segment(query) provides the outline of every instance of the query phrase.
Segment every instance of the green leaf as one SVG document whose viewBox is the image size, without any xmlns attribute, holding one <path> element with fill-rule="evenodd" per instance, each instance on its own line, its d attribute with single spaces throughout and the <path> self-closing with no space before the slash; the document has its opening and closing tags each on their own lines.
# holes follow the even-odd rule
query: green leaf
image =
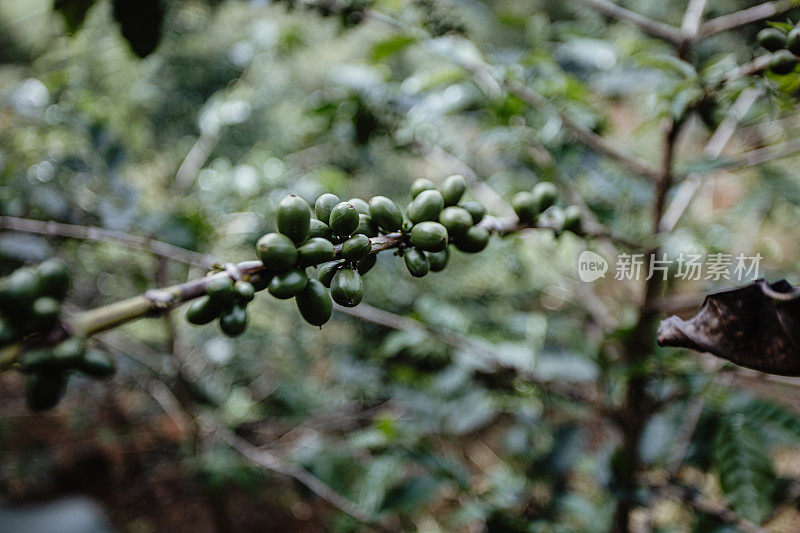
<svg viewBox="0 0 800 533">
<path fill-rule="evenodd" d="M 792 412 L 786 408 L 764 400 L 756 400 L 749 403 L 742 411 L 747 417 L 750 423 L 769 427 L 777 431 L 793 443 L 800 438 L 800 419 Z"/>
<path fill-rule="evenodd" d="M 768 515 L 772 507 L 771 498 L 775 490 L 776 482 L 765 439 L 759 428 L 749 424 L 743 414 L 727 415 L 722 418 L 715 436 L 713 462 L 719 474 L 722 490 L 736 512 L 749 519 L 759 523 Z"/>
<path fill-rule="evenodd" d="M 435 479 L 429 476 L 421 476 L 401 483 L 393 487 L 387 492 L 380 510 L 382 512 L 390 511 L 395 512 L 409 511 L 420 507 L 429 500 L 439 486 L 439 482 Z"/>
<path fill-rule="evenodd" d="M 371 54 L 372 61 L 381 61 L 398 53 L 417 41 L 417 38 L 413 36 L 405 34 L 397 34 L 377 43 L 373 48 Z"/>
</svg>

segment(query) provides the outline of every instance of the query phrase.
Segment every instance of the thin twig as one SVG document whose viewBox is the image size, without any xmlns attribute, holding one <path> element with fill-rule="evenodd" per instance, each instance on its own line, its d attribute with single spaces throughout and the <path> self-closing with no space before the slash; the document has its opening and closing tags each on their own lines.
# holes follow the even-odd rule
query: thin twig
<svg viewBox="0 0 800 533">
<path fill-rule="evenodd" d="M 163 258 L 203 268 L 207 268 L 213 261 L 205 255 L 176 246 L 149 238 L 132 235 L 117 231 L 91 226 L 86 226 L 62 223 L 51 221 L 43 221 L 7 216 L 0 216 L 0 230 L 4 230 L 45 235 L 50 236 L 86 240 L 97 242 L 111 243 L 132 249 L 148 252 Z"/>
<path fill-rule="evenodd" d="M 658 178 L 658 171 L 649 164 L 636 157 L 625 153 L 611 145 L 606 139 L 580 126 L 565 113 L 559 110 L 559 116 L 565 128 L 580 142 L 595 152 L 619 163 L 626 167 L 633 173 L 654 181 Z M 503 85 L 509 92 L 533 107 L 553 106 L 546 98 L 520 82 L 515 80 L 507 80 Z"/>
<path fill-rule="evenodd" d="M 737 157 L 729 160 L 722 164 L 717 168 L 733 171 L 747 168 L 768 162 L 796 155 L 800 150 L 800 139 L 793 139 L 788 141 L 783 142 L 744 152 Z"/>
<path fill-rule="evenodd" d="M 617 5 L 607 0 L 580 0 L 585 4 L 605 15 L 614 19 L 630 23 L 655 36 L 664 39 L 677 46 L 681 44 L 683 37 L 680 30 L 670 25 L 650 18 Z"/>
<path fill-rule="evenodd" d="M 700 27 L 698 35 L 701 39 L 718 33 L 730 30 L 755 22 L 769 18 L 779 14 L 797 6 L 797 2 L 790 0 L 779 0 L 767 2 L 742 10 L 729 14 L 720 16 L 703 23 Z"/>
<path fill-rule="evenodd" d="M 357 505 L 334 490 L 328 485 L 303 468 L 290 464 L 268 451 L 254 446 L 206 416 L 200 415 L 198 419 L 202 427 L 207 431 L 214 434 L 254 465 L 291 477 L 298 481 L 327 502 L 360 522 L 384 529 L 374 519 Z"/>
<path fill-rule="evenodd" d="M 491 346 L 454 332 L 435 328 L 427 324 L 408 317 L 398 315 L 363 303 L 358 306 L 351 308 L 333 305 L 337 311 L 357 318 L 393 329 L 403 331 L 425 331 L 438 340 L 453 347 L 470 351 L 493 361 L 502 360 Z M 549 392 L 568 399 L 593 406 L 605 414 L 609 414 L 610 409 L 600 404 L 596 394 L 589 393 L 580 387 L 571 386 L 558 382 L 543 379 L 532 372 L 519 371 L 518 375 L 526 382 L 536 385 Z"/>
<path fill-rule="evenodd" d="M 362 523 L 372 525 L 379 529 L 385 529 L 381 525 L 354 503 L 337 492 L 305 469 L 290 463 L 268 451 L 254 446 L 236 435 L 209 415 L 190 412 L 180 401 L 175 394 L 162 380 L 160 376 L 156 376 L 149 384 L 148 389 L 153 397 L 162 408 L 176 423 L 180 427 L 188 427 L 195 421 L 205 433 L 214 434 L 254 465 L 295 479 L 331 505 Z"/>
<path fill-rule="evenodd" d="M 709 94 L 715 93 L 722 87 L 727 84 L 763 71 L 768 67 L 771 59 L 771 54 L 765 54 L 754 58 L 748 62 L 733 68 L 722 76 L 716 87 L 711 90 Z"/>
<path fill-rule="evenodd" d="M 732 137 L 739 122 L 756 101 L 761 91 L 757 89 L 749 88 L 742 92 L 732 105 L 727 116 L 720 124 L 712 135 L 704 148 L 703 153 L 710 158 L 718 158 Z M 659 224 L 659 231 L 665 233 L 672 232 L 692 201 L 701 183 L 702 174 L 695 172 L 686 177 L 674 195 L 671 203 L 664 213 Z"/>
</svg>

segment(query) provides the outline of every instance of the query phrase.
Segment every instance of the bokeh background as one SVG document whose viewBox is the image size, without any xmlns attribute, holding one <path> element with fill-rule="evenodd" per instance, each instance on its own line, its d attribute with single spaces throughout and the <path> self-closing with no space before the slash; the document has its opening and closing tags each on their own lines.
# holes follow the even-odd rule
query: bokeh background
<svg viewBox="0 0 800 533">
<path fill-rule="evenodd" d="M 0 505 L 0 530 L 13 531 L 13 511 L 75 495 L 88 496 L 118 531 L 357 531 L 374 529 L 308 489 L 307 475 L 323 483 L 390 531 L 607 531 L 619 493 L 612 472 L 620 432 L 594 405 L 578 402 L 562 391 L 589 391 L 609 405 L 619 401 L 630 372 L 648 373 L 653 395 L 676 397 L 647 421 L 639 455 L 648 472 L 664 472 L 678 453 L 678 477 L 710 499 L 775 532 L 800 528 L 795 492 L 800 473 L 800 393 L 797 382 L 743 371 L 694 353 L 656 348 L 643 368 L 630 369 L 619 362 L 620 343 L 637 319 L 642 283 L 613 280 L 616 243 L 541 230 L 492 240 L 481 255 L 454 254 L 446 271 L 415 280 L 397 257 L 385 253 L 365 279 L 365 304 L 317 329 L 303 322 L 294 304 L 259 294 L 250 308 L 250 327 L 242 337 L 228 340 L 214 326 L 190 327 L 179 309 L 166 318 L 139 321 L 96 337 L 96 346 L 115 355 L 120 371 L 107 383 L 75 378 L 57 410 L 33 415 L 24 406 L 24 379 L 14 371 L 0 374 Z M 405 206 L 413 179 L 466 175 L 470 195 L 499 217 L 514 214 L 507 201 L 540 181 L 552 181 L 617 236 L 650 243 L 652 186 L 574 141 L 564 127 L 559 112 L 648 162 L 659 163 L 664 118 L 679 115 L 698 98 L 701 81 L 758 56 L 757 23 L 704 40 L 687 60 L 635 27 L 603 16 L 579 0 L 490 1 L 376 0 L 371 8 L 434 37 L 361 15 L 359 3 L 311 9 L 302 2 L 165 0 L 157 47 L 145 55 L 147 1 L 127 24 L 107 1 L 3 0 L 0 4 L 0 215 L 102 228 L 169 243 L 220 261 L 251 260 L 258 236 L 275 229 L 274 208 L 290 192 L 312 201 L 324 191 L 346 198 L 385 195 Z M 721 159 L 704 156 L 703 145 L 744 89 L 761 90 L 724 152 L 727 156 L 792 139 L 800 128 L 792 94 L 800 81 L 765 77 L 741 79 L 725 87 L 713 104 L 694 111 L 676 144 L 676 169 L 705 173 L 690 208 L 663 245 L 670 252 L 762 254 L 762 276 L 800 281 L 796 228 L 800 220 L 797 160 L 789 157 L 733 171 L 715 170 Z M 67 261 L 75 277 L 67 311 L 77 312 L 205 274 L 203 269 L 104 237 L 94 241 L 0 229 L 0 274 L 54 255 Z M 735 531 L 718 517 L 643 489 L 632 524 L 641 531 Z M 737 285 L 733 280 L 671 281 L 659 307 L 665 314 L 693 308 L 708 293 Z M 461 66 L 480 56 L 499 78 L 519 76 L 555 105 L 533 107 Z M 577 278 L 576 258 L 585 248 L 597 251 L 613 265 L 606 277 L 588 285 Z M 680 27 L 686 3 L 630 0 L 626 7 Z M 750 6 L 749 1 L 710 0 L 708 18 Z"/>
</svg>

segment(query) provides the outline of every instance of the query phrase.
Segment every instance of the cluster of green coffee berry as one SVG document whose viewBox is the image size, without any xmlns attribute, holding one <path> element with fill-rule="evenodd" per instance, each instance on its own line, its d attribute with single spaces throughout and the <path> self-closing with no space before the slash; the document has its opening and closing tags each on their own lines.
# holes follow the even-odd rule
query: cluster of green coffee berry
<svg viewBox="0 0 800 533">
<path fill-rule="evenodd" d="M 207 324 L 218 318 L 220 328 L 227 336 L 236 337 L 245 331 L 248 321 L 248 317 L 246 309 L 247 304 L 253 300 L 255 295 L 255 286 L 249 282 L 242 280 L 232 281 L 229 276 L 216 277 L 209 282 L 206 288 L 205 295 L 195 301 L 189 306 L 186 316 L 189 323 L 196 325 L 202 325 Z"/>
<path fill-rule="evenodd" d="M 511 203 L 521 223 L 525 225 L 536 225 L 542 213 L 551 208 L 554 212 L 554 218 L 561 219 L 557 221 L 559 231 L 581 232 L 582 217 L 580 209 L 574 205 L 568 205 L 563 210 L 553 206 L 557 199 L 557 191 L 554 185 L 548 182 L 542 182 L 535 185 L 531 191 L 523 191 L 516 194 L 512 199 Z"/>
<path fill-rule="evenodd" d="M 209 282 L 205 296 L 191 304 L 186 319 L 193 324 L 206 324 L 218 318 L 223 333 L 234 336 L 244 332 L 247 322 L 246 304 L 252 300 L 255 291 L 266 289 L 277 299 L 294 299 L 303 318 L 312 325 L 321 326 L 331 318 L 333 303 L 352 308 L 362 302 L 364 286 L 362 278 L 376 263 L 376 250 L 394 247 L 412 276 L 419 277 L 445 269 L 449 259 L 448 244 L 465 253 L 478 253 L 487 246 L 491 233 L 483 223 L 486 208 L 478 201 L 461 201 L 467 189 L 465 179 L 458 174 L 444 180 L 440 188 L 427 178 L 416 179 L 411 186 L 411 201 L 403 212 L 389 197 L 375 196 L 369 202 L 356 198 L 345 201 L 330 193 L 321 194 L 312 207 L 302 198 L 295 195 L 285 196 L 278 204 L 276 214 L 278 232 L 266 234 L 257 241 L 256 252 L 265 269 L 254 280 L 255 286 L 247 281 L 232 282 L 227 276 L 218 276 Z M 557 196 L 555 186 L 542 182 L 531 190 L 517 194 L 512 202 L 522 226 L 534 226 L 543 212 L 554 206 Z M 580 231 L 580 213 L 575 206 L 568 206 L 561 213 L 561 230 Z M 309 267 L 318 267 L 316 280 L 308 276 Z M 383 240 L 370 240 L 383 235 Z"/>
<path fill-rule="evenodd" d="M 230 335 L 237 335 L 245 329 L 247 321 L 245 306 L 256 290 L 266 289 L 277 299 L 294 299 L 303 318 L 312 325 L 321 326 L 330 319 L 333 301 L 347 307 L 357 306 L 363 298 L 363 276 L 376 264 L 371 238 L 389 234 L 398 240 L 392 245 L 403 258 L 410 273 L 417 278 L 444 269 L 449 259 L 448 243 L 467 253 L 479 252 L 486 247 L 490 235 L 488 230 L 478 225 L 485 215 L 485 208 L 477 201 L 460 202 L 467 188 L 463 177 L 457 175 L 447 178 L 439 190 L 431 180 L 418 179 L 411 186 L 412 200 L 405 213 L 391 200 L 378 195 L 367 202 L 357 198 L 345 201 L 330 193 L 321 195 L 312 207 L 296 194 L 285 197 L 278 204 L 276 214 L 278 232 L 264 235 L 257 242 L 257 253 L 265 268 L 256 286 L 244 281 L 233 283 L 226 277 L 216 278 L 209 283 L 206 295 L 192 304 L 187 313 L 188 322 L 195 324 L 205 324 L 219 317 L 221 330 Z M 308 278 L 308 267 L 318 267 L 317 279 Z"/>
<path fill-rule="evenodd" d="M 16 369 L 28 375 L 26 387 L 26 399 L 30 408 L 36 410 L 50 409 L 55 406 L 64 394 L 70 372 L 78 370 L 89 376 L 103 378 L 112 375 L 115 370 L 114 361 L 107 353 L 94 350 L 87 350 L 85 338 L 71 337 L 53 346 L 47 344 L 47 336 L 58 326 L 62 303 L 69 289 L 70 279 L 66 266 L 60 260 L 50 259 L 35 267 L 27 266 L 19 269 L 0 281 L 0 351 L 12 350 L 14 345 L 24 341 L 29 347 L 14 359 Z"/>
<path fill-rule="evenodd" d="M 763 29 L 759 32 L 757 36 L 758 41 L 761 46 L 772 53 L 770 58 L 768 67 L 770 71 L 780 75 L 788 74 L 793 71 L 798 62 L 800 62 L 800 27 L 795 27 L 790 29 L 777 26 Z"/>
</svg>

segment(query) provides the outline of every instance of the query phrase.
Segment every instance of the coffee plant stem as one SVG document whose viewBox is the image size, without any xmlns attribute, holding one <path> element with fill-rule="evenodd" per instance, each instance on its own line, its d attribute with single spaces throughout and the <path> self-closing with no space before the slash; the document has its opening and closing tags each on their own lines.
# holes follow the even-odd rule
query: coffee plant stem
<svg viewBox="0 0 800 533">
<path fill-rule="evenodd" d="M 260 261 L 246 261 L 236 265 L 230 264 L 220 271 L 201 278 L 164 288 L 152 289 L 141 295 L 100 307 L 82 312 L 68 319 L 46 339 L 35 341 L 39 344 L 53 345 L 72 335 L 88 336 L 111 329 L 139 318 L 159 316 L 181 304 L 204 295 L 207 287 L 213 279 L 229 277 L 235 280 L 241 278 L 256 281 L 267 272 Z M 544 223 L 533 226 L 521 224 L 516 217 L 507 217 L 499 218 L 488 216 L 479 224 L 493 234 L 506 235 L 525 229 L 558 230 L 556 226 Z M 395 232 L 370 239 L 372 254 L 405 246 L 408 240 L 407 235 L 401 232 Z M 21 352 L 20 347 L 15 345 L 4 351 L 4 356 L 12 360 Z M 606 238 L 610 235 L 579 232 L 580 236 Z M 194 260 L 175 253 L 172 258 L 179 257 L 189 264 L 194 264 Z M 341 243 L 335 247 L 335 256 L 338 260 L 341 256 Z M 136 237 L 128 236 L 123 242 L 134 242 Z M 21 231 L 28 231 L 32 228 L 19 226 Z M 79 238 L 83 235 L 76 232 L 73 236 Z M 628 243 L 632 246 L 639 247 L 633 243 Z"/>
</svg>

